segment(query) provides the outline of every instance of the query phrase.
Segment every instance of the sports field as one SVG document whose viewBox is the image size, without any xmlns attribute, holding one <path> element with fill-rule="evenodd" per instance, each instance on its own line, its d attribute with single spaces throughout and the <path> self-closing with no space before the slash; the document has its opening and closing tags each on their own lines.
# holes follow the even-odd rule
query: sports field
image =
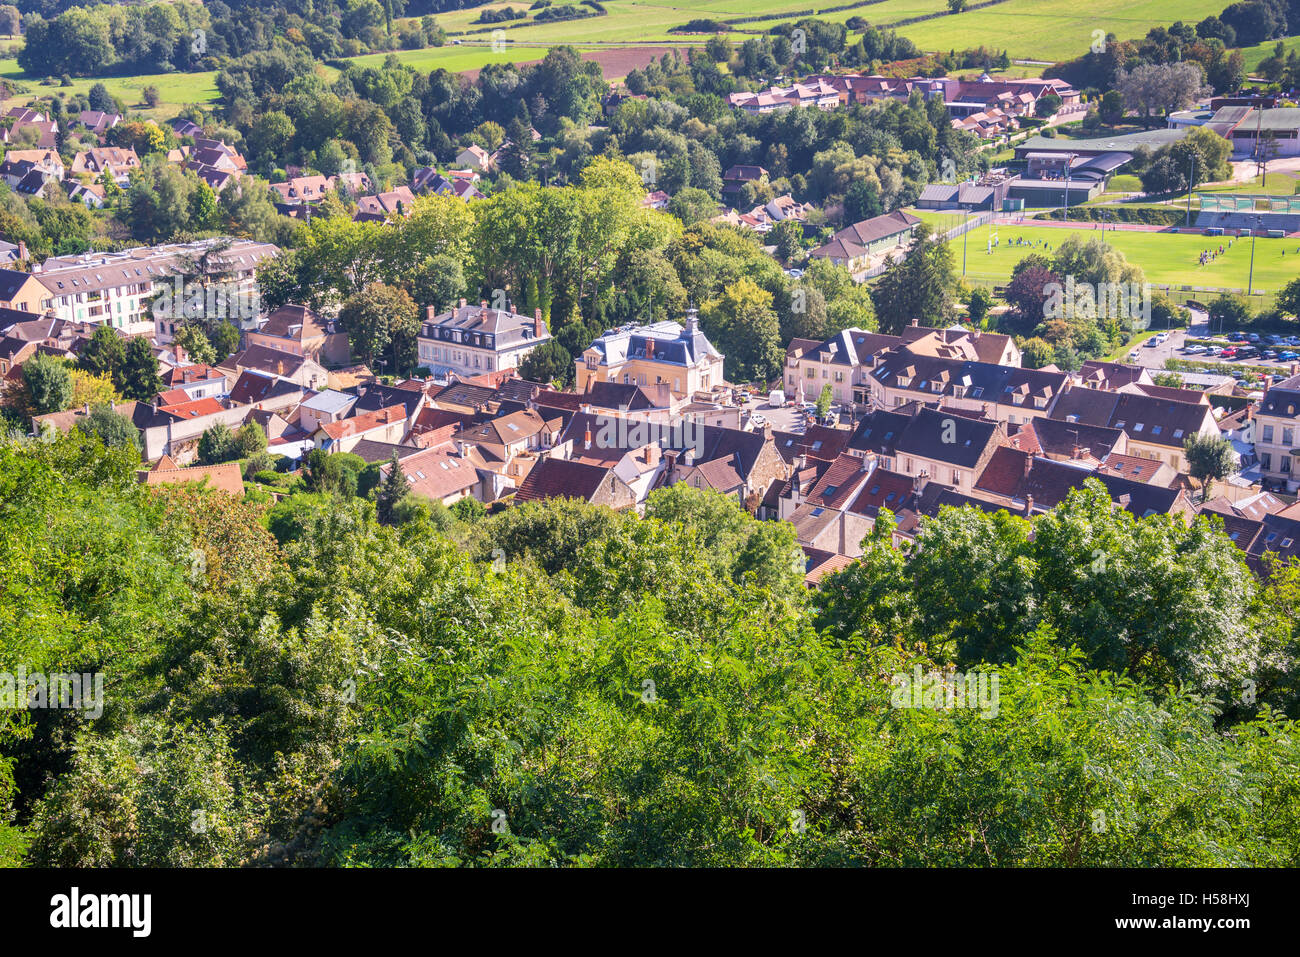
<svg viewBox="0 0 1300 957">
<path fill-rule="evenodd" d="M 1106 229 L 1104 239 L 1143 269 L 1148 280 L 1152 283 L 1246 290 L 1252 242 L 1249 238 L 1231 240 L 1226 237 L 1208 237 L 1200 235 Z M 966 274 L 973 278 L 1005 282 L 1018 261 L 1031 252 L 1050 254 L 1070 235 L 1079 235 L 1086 239 L 1103 237 L 1099 229 L 1043 226 L 982 225 L 966 234 Z M 1255 241 L 1254 290 L 1275 293 L 1287 282 L 1300 276 L 1300 237 L 1277 239 L 1260 238 Z M 1221 242 L 1226 251 L 1205 266 L 1197 264 L 1202 250 L 1217 249 Z M 933 221 L 937 228 L 947 228 L 960 223 L 960 214 L 943 214 Z M 957 266 L 961 270 L 963 237 L 951 240 Z M 996 230 L 998 245 L 989 252 L 989 239 Z M 1026 245 L 1015 245 L 1021 239 Z"/>
</svg>

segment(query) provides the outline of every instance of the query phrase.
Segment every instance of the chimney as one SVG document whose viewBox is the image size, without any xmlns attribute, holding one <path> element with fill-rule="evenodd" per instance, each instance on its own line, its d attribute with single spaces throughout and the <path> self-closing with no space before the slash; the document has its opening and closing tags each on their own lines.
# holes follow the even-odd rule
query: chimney
<svg viewBox="0 0 1300 957">
<path fill-rule="evenodd" d="M 792 463 L 794 471 L 797 472 L 801 471 L 807 467 L 807 457 L 805 454 L 801 453 L 795 456 Z"/>
<path fill-rule="evenodd" d="M 692 337 L 698 333 L 698 310 L 692 307 L 687 310 L 686 317 L 686 334 Z"/>
<path fill-rule="evenodd" d="M 584 447 L 586 450 L 590 450 L 592 446 L 592 434 L 589 426 L 585 429 Z"/>
<path fill-rule="evenodd" d="M 665 471 L 665 484 L 672 484 L 672 480 L 674 476 L 678 454 L 677 450 L 671 449 L 663 449 L 663 456 L 666 464 Z"/>
<path fill-rule="evenodd" d="M 1033 467 L 1033 457 L 1029 454 L 1025 454 L 1024 461 L 1023 476 L 1027 479 Z"/>
<path fill-rule="evenodd" d="M 534 337 L 540 338 L 546 335 L 547 329 L 542 316 L 542 312 L 540 308 L 536 308 L 534 314 Z"/>
<path fill-rule="evenodd" d="M 184 348 L 177 343 L 173 348 L 174 355 L 178 363 L 182 363 L 187 361 L 188 357 Z"/>
<path fill-rule="evenodd" d="M 928 483 L 928 471 L 923 469 L 913 478 L 913 491 L 915 495 L 919 497 L 924 491 Z"/>
<path fill-rule="evenodd" d="M 656 467 L 659 463 L 661 455 L 661 450 L 658 444 L 652 442 L 647 444 L 644 450 L 646 464 L 651 467 Z"/>
<path fill-rule="evenodd" d="M 426 309 L 426 319 L 431 320 L 435 318 L 436 314 L 436 307 L 433 305 L 429 305 Z"/>
<path fill-rule="evenodd" d="M 24 241 L 20 240 L 18 244 L 18 258 L 24 261 L 29 258 L 28 250 Z"/>
<path fill-rule="evenodd" d="M 1024 515 L 1028 518 L 1032 513 L 1034 502 L 1032 495 L 1026 495 L 1026 503 L 1024 509 Z"/>
<path fill-rule="evenodd" d="M 651 361 L 654 357 L 655 340 L 651 337 L 646 339 L 646 358 Z"/>
<path fill-rule="evenodd" d="M 695 458 L 695 450 L 691 446 L 682 451 L 682 455 L 681 456 L 683 464 L 687 466 L 692 466 Z"/>
<path fill-rule="evenodd" d="M 915 327 L 919 326 L 919 318 L 913 318 L 910 323 L 911 327 Z"/>
<path fill-rule="evenodd" d="M 459 308 L 464 308 L 467 304 L 467 300 L 463 297 L 459 299 Z"/>
</svg>

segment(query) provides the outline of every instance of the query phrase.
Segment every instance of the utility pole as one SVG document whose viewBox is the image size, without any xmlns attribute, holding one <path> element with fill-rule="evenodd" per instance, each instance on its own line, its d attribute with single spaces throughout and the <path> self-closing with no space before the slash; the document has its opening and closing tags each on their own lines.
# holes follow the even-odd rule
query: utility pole
<svg viewBox="0 0 1300 957">
<path fill-rule="evenodd" d="M 1191 152 L 1189 156 L 1189 167 L 1188 190 L 1186 208 L 1186 227 L 1190 229 L 1190 207 L 1194 182 L 1195 152 Z"/>
<path fill-rule="evenodd" d="M 963 278 L 966 274 L 967 264 L 967 244 L 969 229 L 965 218 L 963 218 Z"/>
<path fill-rule="evenodd" d="M 1067 220 L 1069 202 L 1068 197 L 1073 159 L 1077 157 L 1075 153 L 1069 153 L 1067 156 L 1066 181 L 1065 191 L 1063 196 L 1062 217 L 1063 222 Z"/>
<path fill-rule="evenodd" d="M 1248 283 L 1247 296 L 1251 296 L 1253 285 L 1253 265 L 1255 253 L 1255 244 L 1260 226 L 1262 222 L 1262 217 L 1257 215 L 1255 218 L 1255 227 L 1252 231 L 1252 238 L 1250 262 L 1250 268 L 1248 278 Z"/>
</svg>

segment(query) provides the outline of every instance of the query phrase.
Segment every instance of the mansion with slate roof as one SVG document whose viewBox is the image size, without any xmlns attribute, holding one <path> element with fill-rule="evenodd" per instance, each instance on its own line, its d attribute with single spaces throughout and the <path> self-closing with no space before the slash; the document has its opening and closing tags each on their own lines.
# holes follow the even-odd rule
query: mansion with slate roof
<svg viewBox="0 0 1300 957">
<path fill-rule="evenodd" d="M 590 391 L 595 383 L 610 382 L 641 386 L 665 385 L 674 397 L 690 397 L 697 393 L 706 393 L 725 383 L 723 372 L 724 359 L 700 330 L 697 311 L 691 308 L 687 313 L 685 327 L 671 320 L 647 325 L 630 324 L 608 331 L 593 341 L 576 362 L 576 388 L 579 393 Z"/>
<path fill-rule="evenodd" d="M 432 306 L 418 336 L 418 361 L 421 366 L 429 369 L 435 378 L 444 381 L 451 375 L 468 377 L 517 368 L 530 351 L 551 338 L 539 309 L 531 318 L 506 309 L 489 308 L 487 300 L 471 306 L 462 298 L 457 306 L 444 313 L 435 315 Z"/>
</svg>

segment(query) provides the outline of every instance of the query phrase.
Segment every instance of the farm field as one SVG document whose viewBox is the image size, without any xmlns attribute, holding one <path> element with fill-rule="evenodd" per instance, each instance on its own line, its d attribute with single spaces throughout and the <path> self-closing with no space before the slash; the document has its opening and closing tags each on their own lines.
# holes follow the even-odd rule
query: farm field
<svg viewBox="0 0 1300 957">
<path fill-rule="evenodd" d="M 1151 283 L 1245 290 L 1250 263 L 1251 239 L 1237 239 L 1225 253 L 1204 267 L 1197 264 L 1202 249 L 1217 248 L 1221 238 L 1190 234 L 1114 230 L 1106 230 L 1105 241 L 1123 253 L 1129 261 L 1139 263 Z M 1101 239 L 1099 230 L 1043 226 L 981 226 L 967 233 L 967 276 L 1004 282 L 1018 261 L 1031 252 L 1049 253 L 1070 235 Z M 1256 242 L 1253 289 L 1274 293 L 1300 273 L 1300 238 L 1260 239 Z M 960 269 L 962 236 L 950 241 Z M 989 253 L 988 242 L 993 227 L 1000 243 Z M 1014 245 L 1019 238 L 1034 245 Z M 954 216 L 949 226 L 961 221 Z M 1226 248 L 1228 239 L 1221 239 Z"/>
<path fill-rule="evenodd" d="M 987 46 L 1024 59 L 1057 60 L 1078 56 L 1088 48 L 1094 29 L 1104 29 L 1126 39 L 1144 35 L 1154 25 L 1166 26 L 1180 19 L 1193 22 L 1222 9 L 1222 0 L 1190 0 L 1185 4 L 1166 0 L 1100 0 L 1085 6 L 1071 0 L 1007 0 L 997 6 L 899 27 L 899 32 L 913 39 L 923 50 L 934 51 Z M 700 18 L 723 20 L 792 12 L 790 16 L 736 25 L 730 36 L 738 41 L 799 16 L 795 12 L 811 8 L 804 0 L 679 0 L 675 3 L 658 0 L 608 0 L 606 16 L 580 20 L 514 26 L 473 24 L 483 7 L 437 15 L 437 20 L 449 34 L 503 28 L 508 38 L 521 44 L 596 43 L 700 43 L 702 37 L 668 33 L 670 27 Z M 878 0 L 847 9 L 817 14 L 822 19 L 841 22 L 858 15 L 876 25 L 887 25 L 918 16 L 947 11 L 947 0 Z M 510 3 L 492 4 L 491 9 L 502 9 Z"/>
<path fill-rule="evenodd" d="M 1008 50 L 1012 57 L 1060 61 L 1081 55 L 1089 49 L 1094 30 L 1101 29 L 1126 40 L 1142 36 L 1154 25 L 1167 26 L 1178 20 L 1194 23 L 1211 14 L 1217 15 L 1224 6 L 1222 0 L 1101 0 L 1086 4 L 1071 0 L 1008 0 L 998 5 L 902 27 L 898 30 L 926 50 L 945 50 L 987 46 Z"/>
</svg>

